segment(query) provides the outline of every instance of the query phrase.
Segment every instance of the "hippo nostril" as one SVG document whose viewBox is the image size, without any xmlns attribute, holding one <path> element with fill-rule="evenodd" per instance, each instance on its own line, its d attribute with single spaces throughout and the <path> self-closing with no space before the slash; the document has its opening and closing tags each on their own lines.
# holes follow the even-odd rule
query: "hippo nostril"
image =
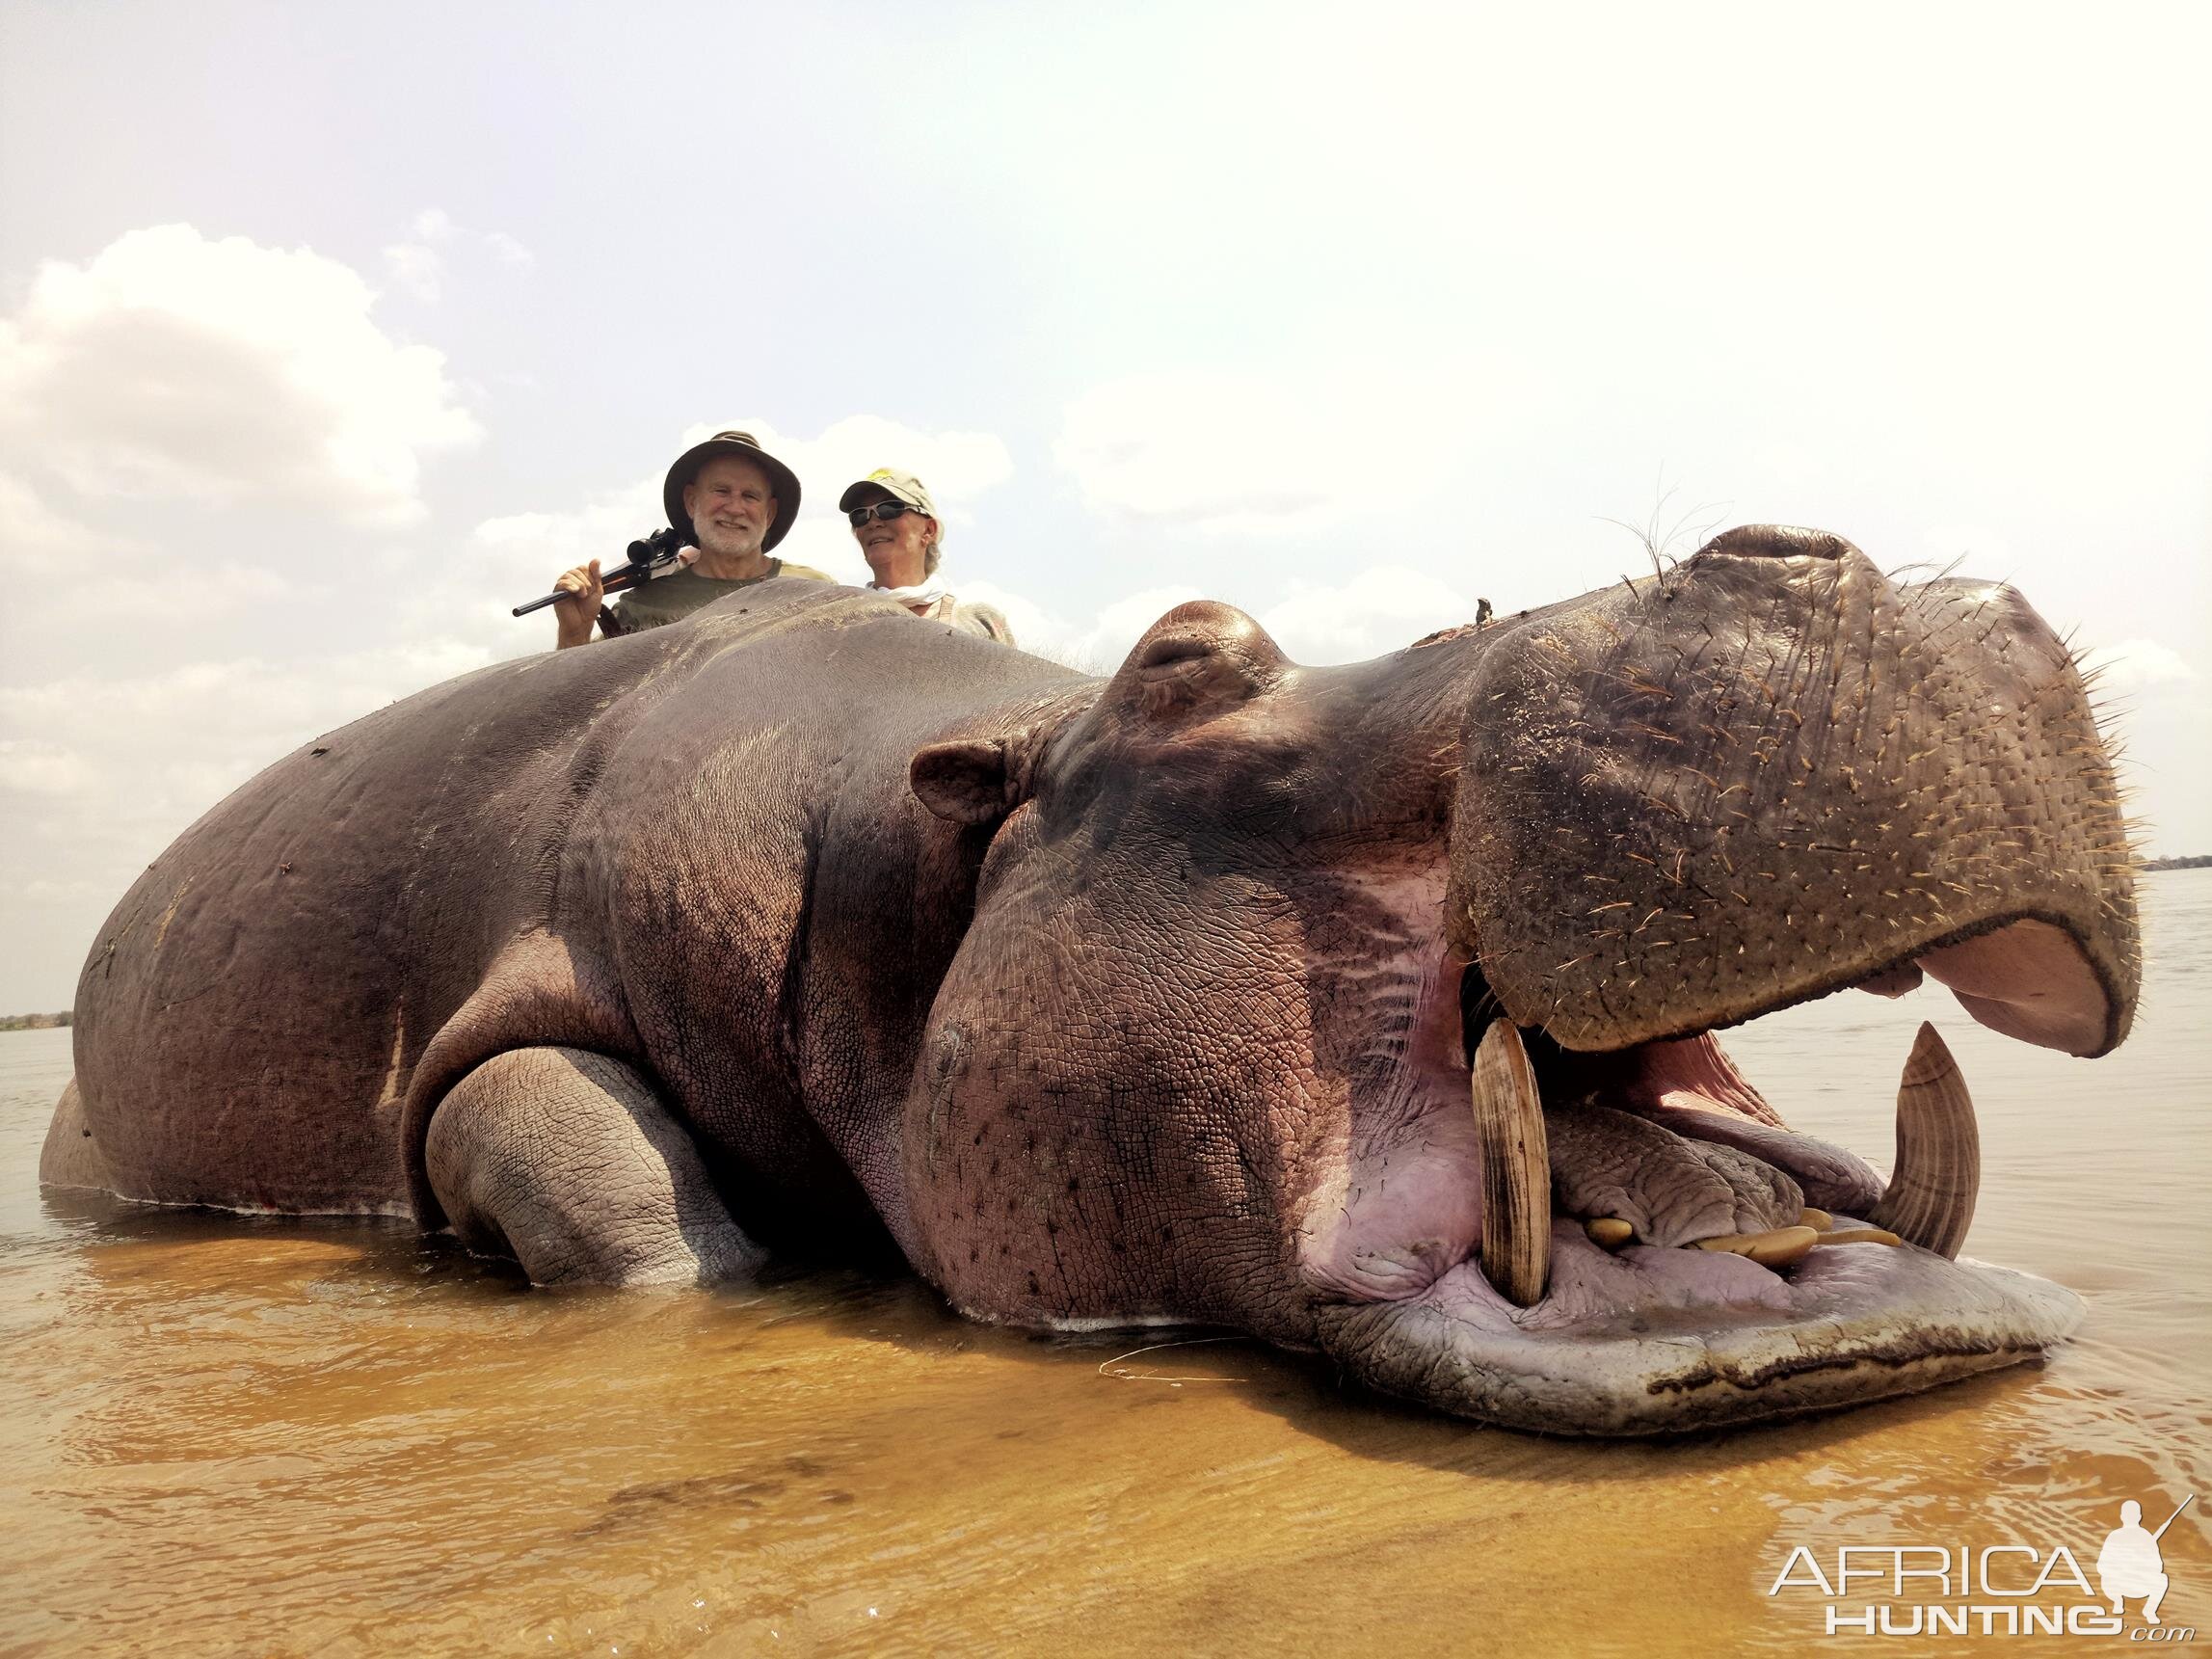
<svg viewBox="0 0 2212 1659">
<path fill-rule="evenodd" d="M 1813 557 L 1835 560 L 1855 549 L 1850 542 L 1829 532 L 1798 526 L 1756 524 L 1734 527 L 1712 540 L 1699 549 L 1700 554 L 1768 557 Z"/>
</svg>

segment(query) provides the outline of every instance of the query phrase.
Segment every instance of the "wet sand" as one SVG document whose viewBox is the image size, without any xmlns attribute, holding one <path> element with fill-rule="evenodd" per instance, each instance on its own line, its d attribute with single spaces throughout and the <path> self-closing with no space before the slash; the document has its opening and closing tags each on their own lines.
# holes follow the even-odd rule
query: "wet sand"
<svg viewBox="0 0 2212 1659">
<path fill-rule="evenodd" d="M 2212 871 L 2145 878 L 2151 964 L 2137 1037 L 2093 1065 L 2011 1044 L 1974 1026 L 1940 990 L 1888 1003 L 1854 993 L 1759 1022 L 1727 1046 L 1793 1124 L 1887 1161 L 1895 1079 L 1919 1020 L 1933 1018 L 1959 1057 L 1982 1113 L 1985 1181 L 1968 1253 L 2059 1278 L 2089 1301 L 2084 1336 L 2050 1359 L 1912 1399 L 1782 1427 L 1659 1444 L 1585 1444 L 1479 1429 L 1345 1390 L 1325 1362 L 1216 1339 L 1129 1354 L 1160 1335 L 1043 1340 L 959 1322 L 915 1282 L 812 1272 L 725 1293 L 546 1293 L 395 1224 L 252 1221 L 37 1192 L 36 1153 L 68 1066 L 67 1030 L 0 1034 L 0 1651 L 744 1653 L 790 1650 L 1784 1652 L 1868 1647 L 1865 1636 L 1821 1637 L 1823 1596 L 1766 1592 L 1798 1543 L 1831 1567 L 1838 1544 L 2066 1545 L 2087 1568 L 2130 1497 L 2154 1526 L 2193 1489 L 2199 1500 L 2165 1537 L 2168 1627 L 2212 1622 L 2212 1241 L 2202 1217 L 2212 1178 Z M 2034 1639 L 2043 1652 L 2119 1646 L 2111 1636 Z"/>
</svg>

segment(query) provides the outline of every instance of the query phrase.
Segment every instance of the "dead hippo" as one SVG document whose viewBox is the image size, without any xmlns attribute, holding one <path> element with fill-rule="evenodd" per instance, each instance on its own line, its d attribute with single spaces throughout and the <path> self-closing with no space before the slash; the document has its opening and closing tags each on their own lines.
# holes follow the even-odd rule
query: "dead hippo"
<svg viewBox="0 0 2212 1659">
<path fill-rule="evenodd" d="M 1954 1259 L 1974 1204 L 1979 1159 L 1965 1087 L 1931 1030 L 1906 1064 L 1895 1178 L 1786 1128 L 1715 1042 L 1715 1030 L 1826 992 L 1942 980 L 1985 1026 L 2081 1057 L 2105 1054 L 2127 1033 L 2140 977 L 2130 860 L 2108 757 L 2067 652 L 2013 591 L 1958 579 L 1899 586 L 1834 536 L 1764 526 L 1729 532 L 1670 572 L 1342 668 L 1298 667 L 1243 613 L 1205 602 L 1171 610 L 1104 682 L 908 616 L 880 597 L 799 580 L 765 583 L 668 629 L 489 668 L 416 695 L 290 755 L 213 810 L 145 873 L 98 937 L 76 994 L 76 1078 L 48 1137 L 41 1178 L 167 1203 L 295 1213 L 388 1213 L 516 1259 L 539 1283 L 711 1281 L 748 1272 L 765 1254 L 895 1250 L 965 1315 L 1044 1328 L 1202 1323 L 1328 1354 L 1350 1377 L 1450 1412 L 1539 1431 L 1625 1435 L 1744 1422 L 1893 1395 L 2035 1355 L 2077 1324 L 2075 1298 L 2032 1276 Z"/>
</svg>

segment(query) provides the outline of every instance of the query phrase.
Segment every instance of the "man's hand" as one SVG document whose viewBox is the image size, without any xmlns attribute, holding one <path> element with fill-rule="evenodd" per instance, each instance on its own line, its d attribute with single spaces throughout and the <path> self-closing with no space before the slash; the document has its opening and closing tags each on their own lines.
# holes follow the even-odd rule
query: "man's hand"
<svg viewBox="0 0 2212 1659">
<path fill-rule="evenodd" d="M 590 643 L 592 629 L 604 597 L 599 560 L 595 559 L 565 572 L 554 583 L 554 589 L 563 596 L 554 604 L 558 629 L 556 650 Z"/>
</svg>

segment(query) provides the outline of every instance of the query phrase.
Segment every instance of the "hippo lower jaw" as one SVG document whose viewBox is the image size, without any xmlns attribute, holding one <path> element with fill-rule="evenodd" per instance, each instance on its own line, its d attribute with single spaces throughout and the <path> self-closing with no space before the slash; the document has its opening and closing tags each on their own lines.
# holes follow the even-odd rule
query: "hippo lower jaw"
<svg viewBox="0 0 2212 1659">
<path fill-rule="evenodd" d="M 1454 1413 L 1518 1429 L 1592 1436 L 1650 1435 L 1752 1423 L 1906 1394 L 2032 1357 L 2074 1332 L 2083 1313 L 2078 1298 L 2044 1279 L 1970 1261 L 1952 1262 L 1913 1246 L 1840 1245 L 1816 1248 L 1783 1276 L 1738 1257 L 1639 1245 L 1611 1257 L 1565 1221 L 1554 1224 L 1553 1293 L 1530 1310 L 1506 1301 L 1469 1259 L 1407 1302 L 1324 1308 L 1318 1325 L 1321 1348 L 1370 1386 Z M 1732 1294 L 1739 1299 L 1682 1306 L 1684 1294 Z M 1641 1305 L 1627 1306 L 1623 1292 L 1641 1293 Z"/>
</svg>

